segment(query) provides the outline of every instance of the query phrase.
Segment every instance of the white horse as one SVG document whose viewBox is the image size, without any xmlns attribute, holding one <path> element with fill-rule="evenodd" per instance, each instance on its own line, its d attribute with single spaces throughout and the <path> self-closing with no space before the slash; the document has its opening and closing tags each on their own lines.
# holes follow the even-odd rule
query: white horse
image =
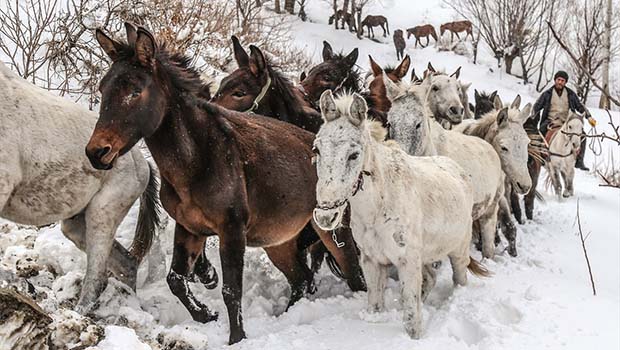
<svg viewBox="0 0 620 350">
<path fill-rule="evenodd" d="M 574 180 L 574 167 L 576 154 L 579 150 L 581 141 L 580 137 L 583 127 L 583 117 L 571 111 L 568 116 L 559 120 L 565 120 L 559 130 L 554 133 L 549 141 L 549 155 L 550 159 L 547 163 L 547 171 L 558 199 L 567 198 L 574 195 L 573 178 Z M 564 190 L 562 194 L 562 183 L 560 177 L 561 176 L 564 182 Z"/>
<path fill-rule="evenodd" d="M 518 194 L 524 194 L 530 191 L 532 183 L 527 165 L 528 161 L 528 147 L 530 140 L 523 126 L 529 117 L 531 109 L 531 104 L 527 104 L 522 111 L 518 111 L 522 100 L 518 94 L 510 107 L 489 112 L 479 119 L 466 121 L 455 126 L 454 130 L 472 136 L 478 137 L 488 142 L 499 156 L 501 163 L 501 168 L 505 176 L 504 188 L 509 196 L 511 187 Z M 516 228 L 512 220 L 510 208 L 508 204 L 508 195 L 499 200 L 500 210 L 500 220 L 502 231 L 508 242 L 508 251 L 511 256 L 517 256 L 516 239 Z"/>
<path fill-rule="evenodd" d="M 132 151 L 120 159 L 112 171 L 94 171 L 86 157 L 84 149 L 97 120 L 97 114 L 86 110 L 74 103 L 51 94 L 25 81 L 0 63 L 0 217 L 22 224 L 41 226 L 60 221 L 63 233 L 79 248 L 87 253 L 87 266 L 80 297 L 76 308 L 80 313 L 88 312 L 107 284 L 107 268 L 123 282 L 135 288 L 137 266 L 148 250 L 158 224 L 157 177 L 139 150 Z M 118 226 L 134 202 L 142 194 L 138 222 L 131 252 L 115 241 L 114 236 Z"/>
<path fill-rule="evenodd" d="M 450 93 L 444 96 L 434 96 L 442 92 L 443 88 L 435 88 L 435 84 L 450 84 L 456 91 L 457 80 L 446 81 L 446 76 L 427 75 L 424 83 L 419 85 L 395 84 L 388 78 L 384 76 L 387 96 L 392 105 L 387 117 L 390 127 L 390 136 L 408 153 L 415 156 L 429 156 L 436 155 L 445 156 L 457 162 L 465 171 L 473 182 L 473 190 L 474 206 L 471 214 L 475 224 L 481 234 L 483 256 L 491 259 L 494 255 L 494 246 L 498 204 L 503 195 L 503 186 L 504 178 L 499 157 L 491 146 L 483 140 L 445 129 L 433 118 L 433 112 L 441 109 L 438 103 L 456 104 L 460 101 L 457 94 Z"/>
<path fill-rule="evenodd" d="M 314 211 L 314 219 L 322 229 L 332 230 L 341 224 L 348 202 L 351 208 L 351 226 L 354 237 L 360 248 L 362 266 L 368 286 L 369 312 L 383 311 L 388 265 L 397 266 L 402 287 L 403 318 L 406 331 L 412 338 L 419 338 L 422 331 L 421 297 L 423 266 L 449 255 L 453 270 L 454 284 L 465 285 L 467 281 L 466 269 L 483 276 L 488 272 L 469 255 L 472 219 L 471 214 L 473 203 L 471 182 L 467 174 L 453 161 L 445 157 L 410 157 L 392 141 L 384 141 L 387 132 L 378 121 L 367 120 L 367 107 L 363 98 L 357 94 L 344 96 L 335 101 L 330 90 L 321 95 L 320 104 L 324 122 L 314 142 L 315 160 L 317 171 L 317 207 Z"/>
</svg>

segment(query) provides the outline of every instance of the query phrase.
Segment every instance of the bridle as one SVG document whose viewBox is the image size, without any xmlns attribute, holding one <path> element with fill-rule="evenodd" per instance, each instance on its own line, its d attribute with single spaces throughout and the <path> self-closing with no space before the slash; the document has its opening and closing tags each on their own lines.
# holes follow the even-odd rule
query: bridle
<svg viewBox="0 0 620 350">
<path fill-rule="evenodd" d="M 272 81 L 269 75 L 267 75 L 267 79 L 266 83 L 262 88 L 260 92 L 254 100 L 253 99 L 252 106 L 247 110 L 243 112 L 247 113 L 252 113 L 257 109 L 259 108 L 259 104 L 265 96 L 271 86 Z"/>
<path fill-rule="evenodd" d="M 351 197 L 355 196 L 359 191 L 363 191 L 364 176 L 371 176 L 371 172 L 363 170 L 359 174 L 356 184 L 353 189 Z M 336 202 L 330 205 L 318 205 L 317 203 L 316 209 L 325 210 L 331 210 L 336 209 L 349 204 L 349 199 L 344 199 Z M 336 230 L 332 230 L 332 239 L 335 243 L 338 248 L 341 248 L 345 246 L 345 242 L 339 242 L 337 235 Z M 315 212 L 313 210 L 313 218 L 316 222 Z"/>
<path fill-rule="evenodd" d="M 557 133 L 552 136 L 552 137 L 547 146 L 549 150 L 548 153 L 551 156 L 562 158 L 566 158 L 575 154 L 573 150 L 566 154 L 560 154 L 550 151 L 550 147 L 555 138 L 557 134 Z M 580 116 L 575 115 L 573 115 L 567 119 L 563 124 L 561 127 L 562 128 L 566 125 L 571 121 L 577 119 L 581 120 Z M 568 146 L 569 143 L 570 145 L 570 140 L 577 135 L 568 135 L 569 137 L 569 142 L 564 146 Z M 566 132 L 560 129 L 561 130 L 557 131 L 562 133 L 567 134 Z"/>
</svg>

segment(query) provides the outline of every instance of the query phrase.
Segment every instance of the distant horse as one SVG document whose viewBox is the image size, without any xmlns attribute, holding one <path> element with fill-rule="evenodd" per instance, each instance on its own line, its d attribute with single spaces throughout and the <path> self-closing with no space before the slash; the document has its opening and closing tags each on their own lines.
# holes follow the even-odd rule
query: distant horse
<svg viewBox="0 0 620 350">
<path fill-rule="evenodd" d="M 138 265 L 149 249 L 154 235 L 159 224 L 156 171 L 152 169 L 138 149 L 133 150 L 126 155 L 115 160 L 115 169 L 108 172 L 91 169 L 83 148 L 96 121 L 96 114 L 85 109 L 65 99 L 51 94 L 25 81 L 0 63 L 0 112 L 2 120 L 0 127 L 0 216 L 20 224 L 41 226 L 60 221 L 62 233 L 81 250 L 86 252 L 87 265 L 76 310 L 83 314 L 89 312 L 107 285 L 109 270 L 120 280 L 135 289 Z M 117 228 L 133 204 L 140 197 L 140 207 L 135 237 L 129 252 L 114 239 Z"/>
<path fill-rule="evenodd" d="M 393 38 L 394 43 L 397 55 L 397 59 L 399 60 L 403 59 L 404 55 L 404 51 L 406 47 L 406 40 L 405 42 L 403 31 L 399 29 L 398 29 L 394 31 Z"/>
<path fill-rule="evenodd" d="M 345 29 L 344 26 L 345 22 L 348 25 L 349 31 L 353 32 L 357 31 L 355 18 L 354 17 L 351 13 L 343 11 L 344 10 L 340 9 L 335 13 L 337 14 L 332 14 L 329 19 L 329 25 L 332 25 L 334 22 L 334 20 L 338 23 L 338 21 L 343 21 L 341 22 L 342 28 L 340 29 Z M 336 26 L 338 30 L 338 25 Z"/>
<path fill-rule="evenodd" d="M 467 38 L 467 36 L 471 36 L 472 40 L 474 40 L 472 30 L 472 23 L 468 20 L 464 20 L 458 21 L 453 22 L 445 23 L 440 26 L 440 33 L 442 37 L 446 30 L 451 32 L 451 42 L 455 34 L 460 41 L 458 33 L 461 32 L 466 32 L 465 41 Z"/>
<path fill-rule="evenodd" d="M 580 135 L 583 129 L 583 117 L 572 111 L 566 115 L 556 120 L 560 123 L 553 123 L 546 135 L 547 142 L 549 145 L 549 161 L 547 165 L 548 176 L 551 180 L 556 195 L 558 199 L 567 198 L 574 195 L 574 188 L 573 184 L 574 174 L 574 166 L 577 152 L 579 152 L 581 140 Z M 564 183 L 563 187 L 561 179 Z"/>
<path fill-rule="evenodd" d="M 286 277 L 291 287 L 289 306 L 301 298 L 312 282 L 312 274 L 297 248 L 298 235 L 311 219 L 316 202 L 315 186 L 317 179 L 315 170 L 311 163 L 313 134 L 295 126 L 272 118 L 232 111 L 196 97 L 201 85 L 198 72 L 189 67 L 190 59 L 157 44 L 152 34 L 142 27 L 135 33 L 128 33 L 130 44 L 119 43 L 97 29 L 96 38 L 113 63 L 101 82 L 102 102 L 99 119 L 85 150 L 93 166 L 98 169 L 111 169 L 119 156 L 127 152 L 143 137 L 161 172 L 162 182 L 160 193 L 163 206 L 176 222 L 172 265 L 167 280 L 171 290 L 179 299 L 197 322 L 214 321 L 218 316 L 192 294 L 189 285 L 196 262 L 202 258 L 205 239 L 216 234 L 219 238 L 219 248 L 223 277 L 222 295 L 227 308 L 230 327 L 229 343 L 236 343 L 245 337 L 241 305 L 245 246 L 263 247 L 274 264 Z M 328 233 L 316 227 L 317 232 L 342 269 L 353 291 L 365 289 L 353 242 L 343 238 L 348 249 L 340 249 Z"/>
<path fill-rule="evenodd" d="M 335 54 L 331 46 L 328 42 L 324 41 L 322 53 L 323 62 L 311 68 L 307 75 L 301 80 L 301 84 L 310 101 L 317 103 L 322 93 L 328 89 L 335 93 L 346 91 L 361 92 L 360 77 L 359 73 L 355 66 L 359 52 L 357 48 L 353 49 L 347 56 L 341 53 Z"/>
<path fill-rule="evenodd" d="M 385 141 L 387 131 L 378 122 L 367 119 L 365 100 L 358 94 L 346 95 L 334 101 L 331 91 L 326 91 L 319 101 L 325 122 L 314 141 L 314 160 L 318 172 L 317 193 L 317 206 L 314 212 L 315 222 L 324 229 L 331 230 L 342 222 L 345 209 L 350 202 L 352 231 L 361 251 L 361 259 L 368 284 L 368 312 L 381 312 L 385 310 L 384 294 L 386 289 L 388 265 L 395 265 L 399 272 L 404 326 L 408 336 L 418 339 L 422 333 L 422 292 L 424 266 L 448 256 L 453 269 L 452 280 L 455 285 L 467 285 L 467 269 L 478 275 L 488 275 L 488 271 L 469 256 L 472 224 L 472 187 L 470 178 L 457 163 L 445 157 L 410 157 L 394 141 Z"/>
<path fill-rule="evenodd" d="M 414 47 L 417 47 L 417 44 L 420 43 L 421 47 L 427 47 L 430 42 L 429 35 L 437 42 L 438 40 L 436 32 L 433 26 L 429 24 L 418 26 L 411 28 L 407 29 L 407 38 L 408 40 L 412 34 L 416 39 Z M 422 45 L 420 39 L 425 37 L 427 41 L 426 45 Z"/>
<path fill-rule="evenodd" d="M 387 95 L 393 105 L 388 114 L 389 128 L 389 138 L 394 140 L 409 154 L 415 156 L 430 156 L 437 155 L 449 157 L 461 166 L 473 181 L 474 194 L 474 206 L 471 214 L 476 230 L 481 232 L 483 256 L 489 258 L 494 257 L 494 240 L 497 221 L 498 202 L 504 197 L 504 178 L 499 157 L 491 146 L 485 141 L 450 130 L 445 130 L 431 114 L 439 108 L 434 104 L 455 105 L 460 103 L 456 88 L 456 80 L 445 75 L 428 75 L 422 84 L 395 83 L 384 75 L 383 78 Z M 450 90 L 445 88 L 451 84 Z"/>
<path fill-rule="evenodd" d="M 372 36 L 374 39 L 374 32 L 373 27 L 377 26 L 381 26 L 384 32 L 383 36 L 386 37 L 389 32 L 389 28 L 387 18 L 381 15 L 369 15 L 361 22 L 362 32 L 363 35 L 363 28 L 366 27 L 368 28 L 368 39 Z"/>
</svg>

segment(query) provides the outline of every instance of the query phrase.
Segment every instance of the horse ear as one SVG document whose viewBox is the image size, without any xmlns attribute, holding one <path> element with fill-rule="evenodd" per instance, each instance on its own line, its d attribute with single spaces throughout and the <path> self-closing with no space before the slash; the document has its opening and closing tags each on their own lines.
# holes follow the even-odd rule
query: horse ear
<svg viewBox="0 0 620 350">
<path fill-rule="evenodd" d="M 399 65 L 399 66 L 395 68 L 394 72 L 399 78 L 401 81 L 403 77 L 405 77 L 409 69 L 411 61 L 409 55 L 407 55 Z"/>
<path fill-rule="evenodd" d="M 499 96 L 500 95 L 496 95 L 494 99 L 493 100 L 494 108 L 497 110 L 499 110 L 503 108 L 503 102 Z"/>
<path fill-rule="evenodd" d="M 305 80 L 307 76 L 305 72 L 306 71 L 302 71 L 300 75 L 299 81 L 301 82 Z"/>
<path fill-rule="evenodd" d="M 431 62 L 428 62 L 427 69 L 428 72 L 431 73 L 436 73 L 436 71 L 432 65 Z"/>
<path fill-rule="evenodd" d="M 350 120 L 354 125 L 358 126 L 365 120 L 367 115 L 368 109 L 366 102 L 362 96 L 354 92 L 353 96 L 353 100 L 349 108 L 349 114 Z"/>
<path fill-rule="evenodd" d="M 517 109 L 519 108 L 521 103 L 521 99 L 520 95 L 517 95 L 512 103 L 510 107 L 512 109 Z"/>
<path fill-rule="evenodd" d="M 251 44 L 250 48 L 251 54 L 250 65 L 250 69 L 254 75 L 258 76 L 265 72 L 267 68 L 267 63 L 264 55 L 261 50 L 257 47 Z"/>
<path fill-rule="evenodd" d="M 398 85 L 391 80 L 387 75 L 387 74 L 383 73 L 382 75 L 382 79 L 386 88 L 386 95 L 389 100 L 392 101 L 400 94 L 401 90 Z"/>
<path fill-rule="evenodd" d="M 452 74 L 451 73 L 450 77 L 454 77 L 455 79 L 459 79 L 461 69 L 460 65 L 457 70 Z"/>
<path fill-rule="evenodd" d="M 135 46 L 135 45 L 137 38 L 137 27 L 133 25 L 133 24 L 129 22 L 125 22 L 124 24 L 126 31 L 127 37 L 127 41 L 130 46 Z"/>
<path fill-rule="evenodd" d="M 150 67 L 153 65 L 155 57 L 157 50 L 157 45 L 155 39 L 151 33 L 145 29 L 141 27 L 138 29 L 135 48 L 136 56 L 138 60 L 143 66 Z"/>
<path fill-rule="evenodd" d="M 508 108 L 502 108 L 497 115 L 497 117 L 496 121 L 499 127 L 502 128 L 508 125 L 509 119 L 508 112 Z"/>
<path fill-rule="evenodd" d="M 416 75 L 415 70 L 416 69 L 412 69 L 411 78 L 411 82 L 413 83 L 417 83 L 421 82 L 421 79 Z"/>
<path fill-rule="evenodd" d="M 370 64 L 372 72 L 374 77 L 378 77 L 379 76 L 383 73 L 383 69 L 375 62 L 371 56 L 370 54 L 369 56 Z"/>
<path fill-rule="evenodd" d="M 471 87 L 472 83 L 471 82 L 469 83 L 461 84 L 461 89 L 464 94 L 467 92 L 470 87 Z"/>
<path fill-rule="evenodd" d="M 474 96 L 476 101 L 478 101 L 480 99 L 480 95 L 478 91 L 476 90 L 478 89 L 474 89 Z"/>
<path fill-rule="evenodd" d="M 319 104 L 322 116 L 325 122 L 333 121 L 338 118 L 336 106 L 334 99 L 333 94 L 331 90 L 327 90 L 322 93 L 320 97 Z"/>
<path fill-rule="evenodd" d="M 493 91 L 490 95 L 489 98 L 491 101 L 495 101 L 494 100 L 497 95 L 497 90 Z"/>
<path fill-rule="evenodd" d="M 529 103 L 521 110 L 520 114 L 520 118 L 523 124 L 524 123 L 528 120 L 528 119 L 530 115 L 532 107 L 531 103 Z"/>
<path fill-rule="evenodd" d="M 96 29 L 95 36 L 98 42 L 104 51 L 110 58 L 114 62 L 119 58 L 120 52 L 122 49 L 122 44 L 121 44 L 108 36 L 100 29 Z"/>
<path fill-rule="evenodd" d="M 332 59 L 334 55 L 333 50 L 331 46 L 327 41 L 323 41 L 323 49 L 322 53 L 323 61 L 325 62 Z"/>
<path fill-rule="evenodd" d="M 240 68 L 250 67 L 249 66 L 249 62 L 250 60 L 248 55 L 241 45 L 239 40 L 234 34 L 231 38 L 233 45 L 234 56 L 237 63 Z"/>
<path fill-rule="evenodd" d="M 352 67 L 355 65 L 358 58 L 359 52 L 358 48 L 356 48 L 350 52 L 345 58 L 345 60 L 348 64 L 351 68 Z"/>
</svg>

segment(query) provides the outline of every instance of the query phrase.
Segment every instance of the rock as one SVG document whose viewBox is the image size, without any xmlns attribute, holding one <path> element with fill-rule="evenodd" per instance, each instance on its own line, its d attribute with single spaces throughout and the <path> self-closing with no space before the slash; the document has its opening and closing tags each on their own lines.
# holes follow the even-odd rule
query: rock
<svg viewBox="0 0 620 350">
<path fill-rule="evenodd" d="M 0 288 L 0 348 L 9 350 L 26 349 L 36 350 L 41 349 L 48 349 L 47 340 L 52 330 L 48 327 L 54 320 L 44 311 L 29 297 L 21 294 L 11 288 Z"/>
</svg>

